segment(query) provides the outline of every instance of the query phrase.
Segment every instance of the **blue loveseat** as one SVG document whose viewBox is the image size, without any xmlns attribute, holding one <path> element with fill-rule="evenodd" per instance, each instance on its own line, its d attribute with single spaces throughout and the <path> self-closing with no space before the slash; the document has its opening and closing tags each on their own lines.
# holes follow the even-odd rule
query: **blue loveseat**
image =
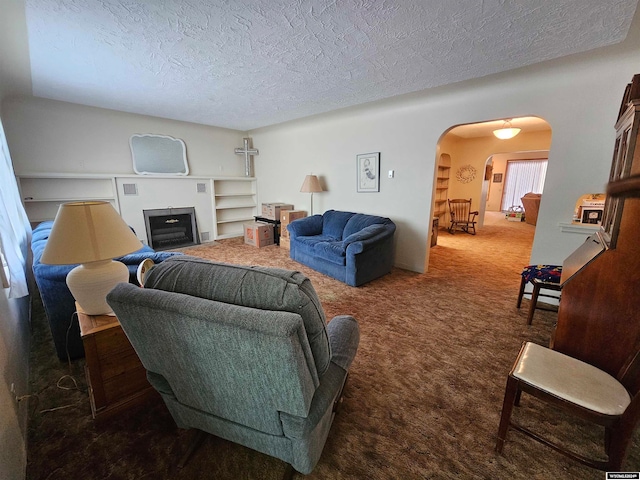
<svg viewBox="0 0 640 480">
<path fill-rule="evenodd" d="M 396 227 L 393 221 L 388 218 L 364 214 L 333 210 L 329 210 L 322 215 L 315 215 L 296 220 L 287 226 L 290 236 L 290 257 L 295 260 L 325 274 L 352 286 L 359 286 L 390 272 L 393 264 L 393 238 Z"/>
<path fill-rule="evenodd" d="M 75 301 L 66 284 L 66 275 L 77 265 L 50 265 L 41 263 L 40 260 L 54 222 L 46 221 L 39 224 L 33 231 L 31 246 L 33 254 L 33 272 L 43 305 L 50 327 L 57 355 L 62 360 L 67 360 L 67 355 L 72 359 L 85 356 L 78 321 L 74 318 L 75 306 Z M 149 258 L 157 263 L 180 253 L 174 252 L 156 252 L 146 245 L 138 251 L 117 259 L 127 265 L 130 275 L 130 281 L 136 284 L 136 274 L 138 266 L 144 259 Z"/>
</svg>

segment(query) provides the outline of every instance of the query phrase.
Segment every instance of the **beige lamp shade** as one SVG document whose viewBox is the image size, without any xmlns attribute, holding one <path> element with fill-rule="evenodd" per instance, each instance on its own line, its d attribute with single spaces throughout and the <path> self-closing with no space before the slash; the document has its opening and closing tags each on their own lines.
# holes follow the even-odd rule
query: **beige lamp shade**
<svg viewBox="0 0 640 480">
<path fill-rule="evenodd" d="M 60 208 L 55 219 L 41 259 L 41 263 L 58 265 L 79 264 L 68 273 L 66 282 L 74 298 L 82 311 L 90 315 L 113 314 L 112 310 L 106 301 L 106 296 L 117 283 L 129 281 L 129 269 L 122 263 L 111 260 L 138 250 L 143 246 L 109 202 L 91 202 L 64 203 Z"/>
<path fill-rule="evenodd" d="M 322 192 L 323 190 L 320 184 L 318 177 L 315 175 L 307 175 L 305 178 L 302 186 L 300 192 L 305 193 L 313 193 Z"/>
<path fill-rule="evenodd" d="M 307 175 L 305 178 L 302 186 L 300 192 L 305 193 L 310 193 L 310 214 L 313 215 L 313 193 L 317 193 L 323 191 L 318 178 L 316 175 Z"/>
<path fill-rule="evenodd" d="M 55 219 L 41 259 L 41 263 L 59 265 L 85 263 L 116 258 L 143 248 L 141 243 L 109 202 L 92 201 L 67 203 L 61 205 Z"/>
</svg>

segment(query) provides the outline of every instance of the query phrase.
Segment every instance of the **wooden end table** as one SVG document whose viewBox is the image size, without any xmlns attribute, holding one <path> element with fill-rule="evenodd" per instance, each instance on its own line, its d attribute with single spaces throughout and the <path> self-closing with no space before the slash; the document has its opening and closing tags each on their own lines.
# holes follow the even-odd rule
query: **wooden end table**
<svg viewBox="0 0 640 480">
<path fill-rule="evenodd" d="M 148 383 L 145 369 L 127 338 L 116 316 L 110 315 L 88 315 L 76 304 L 81 334 L 85 351 L 86 362 L 85 369 L 93 418 L 98 422 L 145 402 L 154 397 L 159 397 L 156 390 Z"/>
</svg>

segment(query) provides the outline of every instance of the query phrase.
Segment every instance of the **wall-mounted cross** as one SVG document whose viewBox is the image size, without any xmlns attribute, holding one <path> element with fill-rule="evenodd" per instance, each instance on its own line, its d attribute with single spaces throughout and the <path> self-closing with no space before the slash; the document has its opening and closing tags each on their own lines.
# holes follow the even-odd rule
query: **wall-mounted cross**
<svg viewBox="0 0 640 480">
<path fill-rule="evenodd" d="M 235 148 L 235 154 L 245 155 L 245 177 L 252 177 L 251 168 L 251 156 L 260 154 L 258 150 L 251 147 L 250 144 L 251 138 L 243 138 L 244 144 L 244 148 Z"/>
</svg>

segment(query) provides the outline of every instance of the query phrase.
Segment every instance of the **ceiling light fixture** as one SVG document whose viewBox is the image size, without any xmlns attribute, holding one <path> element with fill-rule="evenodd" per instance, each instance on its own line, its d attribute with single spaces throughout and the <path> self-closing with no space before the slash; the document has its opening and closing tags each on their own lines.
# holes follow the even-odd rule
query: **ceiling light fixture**
<svg viewBox="0 0 640 480">
<path fill-rule="evenodd" d="M 506 139 L 510 139 L 514 137 L 520 133 L 521 129 L 512 127 L 511 119 L 504 121 L 502 128 L 493 131 L 493 134 L 499 139 L 505 140 Z"/>
</svg>

